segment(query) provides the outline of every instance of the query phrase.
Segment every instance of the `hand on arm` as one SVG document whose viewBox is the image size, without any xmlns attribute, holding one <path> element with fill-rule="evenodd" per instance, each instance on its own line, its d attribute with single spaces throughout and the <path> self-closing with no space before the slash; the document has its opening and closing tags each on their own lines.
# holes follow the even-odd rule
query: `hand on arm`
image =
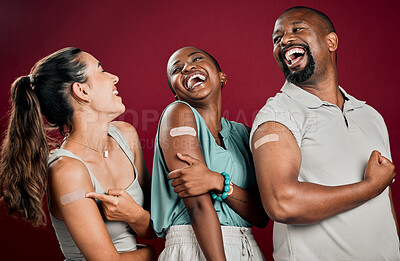
<svg viewBox="0 0 400 261">
<path fill-rule="evenodd" d="M 263 205 L 266 212 L 273 220 L 280 222 L 294 224 L 312 224 L 356 207 L 364 203 L 370 199 L 378 195 L 388 186 L 395 175 L 393 164 L 388 160 L 375 151 L 372 153 L 365 172 L 365 179 L 360 182 L 352 184 L 340 186 L 325 186 L 313 183 L 298 181 L 301 161 L 301 153 L 295 139 L 290 131 L 286 127 L 279 123 L 273 122 L 266 122 L 258 127 L 252 139 L 253 154 L 256 170 L 257 181 Z M 268 142 L 255 149 L 254 145 L 260 138 L 271 134 L 278 135 L 279 139 L 275 141 Z"/>
<path fill-rule="evenodd" d="M 203 162 L 186 154 L 184 155 L 178 153 L 177 157 L 181 160 L 189 164 L 190 165 L 170 172 L 168 178 L 174 179 L 171 183 L 179 197 L 183 198 L 201 195 L 213 191 L 217 193 L 222 193 L 224 186 L 224 178 L 220 173 L 211 171 Z M 269 219 L 263 208 L 258 191 L 251 192 L 233 184 L 233 193 L 225 199 L 226 203 L 237 213 L 244 219 L 256 226 L 262 228 L 266 226 Z"/>
<path fill-rule="evenodd" d="M 139 252 L 133 251 L 119 254 L 112 242 L 96 203 L 92 199 L 84 198 L 75 201 L 64 205 L 60 202 L 60 197 L 78 190 L 83 190 L 87 192 L 93 192 L 93 186 L 91 182 L 89 174 L 85 166 L 79 161 L 75 159 L 67 158 L 62 157 L 51 165 L 49 169 L 49 186 L 50 208 L 52 213 L 55 217 L 64 221 L 68 230 L 77 246 L 87 260 L 130 260 L 133 258 L 138 258 L 138 260 L 150 260 L 155 259 L 150 247 Z"/>
<path fill-rule="evenodd" d="M 165 161 L 169 170 L 174 170 L 188 165 L 175 156 L 179 152 L 192 155 L 204 163 L 204 160 L 200 150 L 200 145 L 197 136 L 183 135 L 174 137 L 170 135 L 170 129 L 180 127 L 189 127 L 195 130 L 197 129 L 193 113 L 187 105 L 179 103 L 170 106 L 166 111 L 161 122 L 159 136 L 159 140 L 163 153 Z M 200 246 L 207 260 L 225 260 L 224 249 L 222 239 L 222 235 L 219 221 L 210 197 L 207 193 L 202 195 L 193 197 L 188 197 L 183 199 L 185 205 L 190 217 L 190 221 Z"/>
<path fill-rule="evenodd" d="M 149 231 L 151 227 L 149 224 L 150 217 L 150 213 L 137 204 L 131 196 L 123 189 L 109 189 L 107 195 L 93 192 L 86 193 L 86 197 L 100 200 L 102 207 L 104 215 L 108 220 L 115 221 L 123 221 L 129 224 L 138 236 L 145 237 L 151 233 L 152 229 Z"/>
</svg>

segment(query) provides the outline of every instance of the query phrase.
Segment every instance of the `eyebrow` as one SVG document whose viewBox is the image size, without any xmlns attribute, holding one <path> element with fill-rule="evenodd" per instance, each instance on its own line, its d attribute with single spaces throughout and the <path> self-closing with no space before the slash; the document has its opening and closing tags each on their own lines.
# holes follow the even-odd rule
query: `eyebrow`
<svg viewBox="0 0 400 261">
<path fill-rule="evenodd" d="M 307 24 L 303 21 L 295 21 L 290 24 L 291 26 L 301 24 Z M 278 28 L 277 30 L 273 32 L 272 36 L 273 36 L 280 31 L 279 30 Z"/>
<path fill-rule="evenodd" d="M 203 53 L 199 51 L 195 51 L 191 53 L 186 57 L 189 57 L 197 53 Z"/>
<path fill-rule="evenodd" d="M 189 57 L 193 55 L 198 53 L 203 54 L 203 53 L 199 51 L 195 51 L 191 53 L 186 56 Z M 174 65 L 180 62 L 180 60 L 178 60 L 174 62 L 173 65 Z"/>
</svg>

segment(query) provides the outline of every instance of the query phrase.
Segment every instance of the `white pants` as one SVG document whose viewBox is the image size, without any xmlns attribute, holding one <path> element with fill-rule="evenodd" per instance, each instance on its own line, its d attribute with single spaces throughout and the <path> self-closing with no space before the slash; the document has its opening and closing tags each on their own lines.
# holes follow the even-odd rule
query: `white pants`
<svg viewBox="0 0 400 261">
<path fill-rule="evenodd" d="M 177 226 L 172 226 L 167 230 L 166 237 L 165 248 L 160 255 L 158 259 L 160 261 L 207 261 L 201 250 L 191 225 L 179 225 Z M 225 254 L 227 261 L 254 261 L 265 260 L 265 259 L 258 246 L 252 234 L 250 228 L 226 226 L 221 226 Z"/>
</svg>

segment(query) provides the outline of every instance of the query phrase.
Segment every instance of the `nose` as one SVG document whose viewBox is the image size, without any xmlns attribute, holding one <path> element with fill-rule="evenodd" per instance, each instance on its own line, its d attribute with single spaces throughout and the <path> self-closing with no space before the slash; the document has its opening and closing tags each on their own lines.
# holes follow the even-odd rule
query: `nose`
<svg viewBox="0 0 400 261">
<path fill-rule="evenodd" d="M 294 41 L 294 37 L 293 34 L 289 33 L 285 33 L 282 37 L 280 43 L 281 46 L 285 46 L 289 44 L 290 42 Z"/>
<path fill-rule="evenodd" d="M 189 72 L 195 68 L 195 64 L 194 66 L 192 63 L 189 63 L 185 64 L 185 65 L 182 71 L 183 72 L 185 72 L 183 73 Z"/>
<path fill-rule="evenodd" d="M 118 83 L 119 81 L 119 77 L 113 74 L 109 73 L 110 77 L 112 80 L 114 84 L 114 85 Z"/>
</svg>

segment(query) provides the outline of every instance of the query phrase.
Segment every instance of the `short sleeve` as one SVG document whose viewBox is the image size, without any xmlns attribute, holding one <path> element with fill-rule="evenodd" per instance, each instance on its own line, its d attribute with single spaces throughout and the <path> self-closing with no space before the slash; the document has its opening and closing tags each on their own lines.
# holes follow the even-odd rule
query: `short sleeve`
<svg viewBox="0 0 400 261">
<path fill-rule="evenodd" d="M 386 151 L 386 153 L 385 153 L 381 151 L 381 153 L 391 161 L 392 161 L 390 146 L 389 138 L 389 134 L 384 119 L 380 113 L 375 109 L 372 107 L 368 105 L 365 105 L 369 107 L 369 112 L 370 114 L 372 119 L 375 119 L 376 123 L 381 131 L 382 136 L 384 140 Z"/>
<path fill-rule="evenodd" d="M 301 146 L 301 134 L 298 123 L 297 123 L 295 118 L 289 110 L 276 102 L 272 99 L 269 99 L 266 104 L 258 113 L 253 123 L 250 135 L 250 147 L 252 150 L 252 139 L 255 132 L 259 126 L 266 122 L 276 122 L 281 124 L 288 128 L 294 136 L 299 147 Z"/>
</svg>

